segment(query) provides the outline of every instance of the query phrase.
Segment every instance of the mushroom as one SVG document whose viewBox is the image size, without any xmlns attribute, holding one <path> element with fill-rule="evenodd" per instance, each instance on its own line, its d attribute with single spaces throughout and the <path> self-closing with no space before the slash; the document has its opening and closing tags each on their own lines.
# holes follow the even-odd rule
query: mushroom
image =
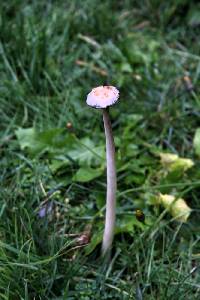
<svg viewBox="0 0 200 300">
<path fill-rule="evenodd" d="M 111 86 L 100 86 L 95 88 L 88 94 L 86 103 L 91 107 L 98 108 L 102 109 L 103 113 L 103 119 L 105 132 L 106 142 L 106 150 L 107 172 L 107 185 L 106 206 L 105 227 L 103 236 L 102 251 L 102 255 L 109 253 L 112 245 L 114 235 L 116 208 L 116 192 L 117 186 L 116 177 L 115 154 L 115 148 L 114 141 L 110 119 L 109 115 L 109 111 L 108 107 L 113 105 L 118 100 L 119 96 L 119 91 L 115 87 Z"/>
</svg>

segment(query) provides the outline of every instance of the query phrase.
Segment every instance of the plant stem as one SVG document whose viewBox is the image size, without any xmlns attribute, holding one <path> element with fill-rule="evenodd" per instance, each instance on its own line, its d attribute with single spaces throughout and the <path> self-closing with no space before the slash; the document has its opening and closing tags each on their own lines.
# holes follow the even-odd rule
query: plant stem
<svg viewBox="0 0 200 300">
<path fill-rule="evenodd" d="M 102 254 L 104 255 L 109 252 L 111 248 L 114 235 L 115 224 L 116 196 L 116 190 L 117 186 L 116 179 L 115 154 L 114 138 L 113 137 L 112 128 L 109 116 L 109 112 L 108 109 L 103 109 L 103 117 L 104 125 L 106 140 L 106 150 L 107 172 L 107 185 L 106 206 L 105 227 L 104 231 L 102 249 Z"/>
</svg>

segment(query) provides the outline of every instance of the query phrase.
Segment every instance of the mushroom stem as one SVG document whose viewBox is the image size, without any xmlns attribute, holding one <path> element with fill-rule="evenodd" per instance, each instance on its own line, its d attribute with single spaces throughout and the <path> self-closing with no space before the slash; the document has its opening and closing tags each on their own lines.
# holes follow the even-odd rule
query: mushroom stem
<svg viewBox="0 0 200 300">
<path fill-rule="evenodd" d="M 106 206 L 105 227 L 104 231 L 102 249 L 102 254 L 104 255 L 109 252 L 111 248 L 114 235 L 115 220 L 116 200 L 116 191 L 117 185 L 116 178 L 115 155 L 115 148 L 114 141 L 110 119 L 108 109 L 103 109 L 103 117 L 104 125 L 106 140 L 106 150 L 107 172 L 107 185 Z"/>
</svg>

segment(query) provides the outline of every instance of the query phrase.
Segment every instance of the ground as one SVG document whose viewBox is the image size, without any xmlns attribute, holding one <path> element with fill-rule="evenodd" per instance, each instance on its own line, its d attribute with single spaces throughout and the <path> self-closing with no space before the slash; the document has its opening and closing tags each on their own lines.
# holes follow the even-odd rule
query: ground
<svg viewBox="0 0 200 300">
<path fill-rule="evenodd" d="M 200 299 L 200 274 L 199 270 L 200 248 L 199 202 L 200 188 L 200 90 L 199 86 L 200 78 L 200 7 L 198 1 L 111 1 L 81 0 L 39 1 L 11 0 L 0 3 L 0 101 L 1 119 L 0 154 L 1 158 L 0 231 L 0 299 L 84 300 L 93 299 L 130 299 L 143 300 Z M 116 232 L 110 262 L 103 261 L 100 254 L 105 208 L 106 180 L 105 141 L 101 111 L 86 107 L 86 96 L 93 87 L 106 84 L 116 86 L 120 92 L 120 100 L 110 111 L 115 139 L 118 183 Z M 175 204 L 181 203 L 180 208 L 172 207 L 162 200 L 164 195 L 174 196 Z M 137 208 L 145 214 L 145 221 L 136 219 Z M 188 210 L 184 220 L 177 215 L 177 211 L 184 213 L 184 209 Z"/>
</svg>

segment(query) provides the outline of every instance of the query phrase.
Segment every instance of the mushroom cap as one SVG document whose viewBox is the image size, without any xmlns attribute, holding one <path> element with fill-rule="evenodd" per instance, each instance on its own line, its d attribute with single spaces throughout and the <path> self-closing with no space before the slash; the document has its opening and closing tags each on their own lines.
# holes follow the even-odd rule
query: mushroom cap
<svg viewBox="0 0 200 300">
<path fill-rule="evenodd" d="M 93 88 L 91 92 L 88 94 L 86 102 L 89 106 L 97 108 L 105 108 L 114 104 L 118 100 L 119 96 L 119 91 L 113 86 L 98 86 L 100 87 Z"/>
</svg>

